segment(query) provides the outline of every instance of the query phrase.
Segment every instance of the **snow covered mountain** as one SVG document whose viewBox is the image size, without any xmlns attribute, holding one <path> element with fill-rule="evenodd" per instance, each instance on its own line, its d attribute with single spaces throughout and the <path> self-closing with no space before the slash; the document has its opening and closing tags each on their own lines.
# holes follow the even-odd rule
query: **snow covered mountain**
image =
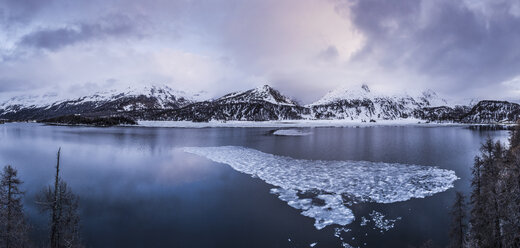
<svg viewBox="0 0 520 248">
<path fill-rule="evenodd" d="M 359 121 L 368 121 L 391 120 L 413 118 L 431 122 L 495 123 L 514 122 L 520 119 L 520 104 L 503 101 L 482 101 L 469 105 L 450 106 L 431 89 L 415 95 L 410 95 L 405 93 L 390 95 L 372 90 L 366 85 L 356 88 L 341 88 L 330 92 L 314 103 L 302 106 L 268 85 L 252 89 L 228 94 L 212 100 L 204 100 L 203 94 L 190 94 L 180 91 L 176 91 L 166 86 L 146 86 L 138 88 L 129 88 L 103 91 L 91 95 L 73 98 L 65 98 L 57 94 L 37 94 L 9 97 L 0 102 L 0 119 L 21 120 L 38 120 L 74 114 L 95 117 L 120 116 L 143 120 L 166 120 L 187 121 L 234 120 L 251 121 L 317 119 L 339 119 Z"/>
<path fill-rule="evenodd" d="M 266 102 L 274 104 L 291 106 L 295 106 L 298 104 L 289 98 L 283 95 L 278 91 L 274 89 L 268 85 L 263 85 L 263 86 L 252 89 L 245 91 L 231 93 L 223 96 L 214 101 L 222 104 L 235 103 L 243 103 L 262 102 Z"/>
<path fill-rule="evenodd" d="M 304 115 L 309 113 L 308 109 L 299 105 L 288 97 L 282 94 L 268 85 L 264 85 L 250 90 L 231 93 L 211 101 L 198 102 L 179 109 L 166 111 L 157 116 L 157 119 L 166 120 L 179 120 L 198 121 L 221 120 L 239 120 L 256 121 L 277 120 L 302 119 Z"/>
<path fill-rule="evenodd" d="M 425 108 L 420 112 L 418 117 L 421 119 L 434 122 L 447 122 L 470 123 L 478 123 L 482 124 L 491 123 L 510 123 L 518 121 L 520 118 L 520 104 L 504 101 L 483 100 L 471 106 L 466 106 L 458 105 L 454 107 L 443 106 L 441 107 Z"/>
<path fill-rule="evenodd" d="M 405 118 L 416 117 L 419 110 L 426 107 L 440 106 L 447 105 L 446 101 L 438 96 L 434 91 L 428 90 L 417 96 L 411 96 L 405 93 L 397 95 L 387 95 L 373 91 L 365 83 L 359 88 L 340 88 L 328 93 L 322 98 L 316 102 L 308 105 L 311 110 L 313 116 L 318 119 L 348 119 L 353 120 L 384 119 L 384 120 Z"/>
<path fill-rule="evenodd" d="M 129 87 L 121 90 L 115 89 L 105 91 L 82 97 L 69 99 L 65 99 L 56 94 L 31 95 L 12 97 L 0 103 L 0 118 L 13 119 L 35 119 L 50 118 L 64 115 L 75 114 L 102 116 L 114 115 L 123 113 L 128 116 L 145 117 L 148 113 L 159 110 L 179 108 L 187 105 L 196 101 L 183 92 L 174 90 L 167 86 L 145 86 L 137 88 Z"/>
<path fill-rule="evenodd" d="M 481 101 L 471 108 L 472 109 L 461 118 L 461 122 L 472 123 L 485 123 L 508 122 L 515 121 L 519 119 L 520 115 L 520 105 L 516 103 L 513 103 L 505 101 L 498 101 L 484 100 L 486 101 Z"/>
</svg>

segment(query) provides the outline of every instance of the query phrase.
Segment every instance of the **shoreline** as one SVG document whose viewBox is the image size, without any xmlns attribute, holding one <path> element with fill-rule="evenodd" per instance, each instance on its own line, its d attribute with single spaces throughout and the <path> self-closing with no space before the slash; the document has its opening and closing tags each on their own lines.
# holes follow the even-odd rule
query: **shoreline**
<svg viewBox="0 0 520 248">
<path fill-rule="evenodd" d="M 516 125 L 512 123 L 458 123 L 450 122 L 442 123 L 430 122 L 428 123 L 423 120 L 415 119 L 404 119 L 402 120 L 380 120 L 376 122 L 365 122 L 345 120 L 292 120 L 270 121 L 218 121 L 202 122 L 180 121 L 137 121 L 138 125 L 131 127 L 151 127 L 174 128 L 259 128 L 308 128 L 331 127 L 366 127 L 389 126 L 413 126 L 436 127 L 444 126 L 447 127 L 454 127 L 458 126 L 462 127 L 471 126 L 495 126 L 512 127 Z"/>
<path fill-rule="evenodd" d="M 291 120 L 269 121 L 218 121 L 202 122 L 180 121 L 137 121 L 137 125 L 125 125 L 127 124 L 108 126 L 100 126 L 84 124 L 48 123 L 42 123 L 34 121 L 21 121 L 7 122 L 3 125 L 8 125 L 12 123 L 18 123 L 35 124 L 53 126 L 76 127 L 98 127 L 102 128 L 119 127 L 148 128 L 282 128 L 329 128 L 333 127 L 340 128 L 353 128 L 376 127 L 405 127 L 409 126 L 418 127 L 473 127 L 477 128 L 482 127 L 494 127 L 506 130 L 518 125 L 514 123 L 467 123 L 445 122 L 426 122 L 422 120 L 414 119 L 402 119 L 400 120 L 380 120 L 376 122 L 365 122 L 346 120 Z"/>
</svg>

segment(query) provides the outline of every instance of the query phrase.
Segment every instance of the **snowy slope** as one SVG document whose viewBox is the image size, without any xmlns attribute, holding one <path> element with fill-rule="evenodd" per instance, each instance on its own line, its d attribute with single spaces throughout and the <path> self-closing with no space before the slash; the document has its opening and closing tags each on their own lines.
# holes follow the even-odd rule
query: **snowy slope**
<svg viewBox="0 0 520 248">
<path fill-rule="evenodd" d="M 183 91 L 176 91 L 165 85 L 160 86 L 156 85 L 150 85 L 152 86 L 128 87 L 121 89 L 112 89 L 100 91 L 90 95 L 74 98 L 68 97 L 62 93 L 31 93 L 23 95 L 0 95 L 0 108 L 5 108 L 9 106 L 16 105 L 23 107 L 42 107 L 56 105 L 65 102 L 74 102 L 78 103 L 87 102 L 104 102 L 111 101 L 127 97 L 136 97 L 143 96 L 149 98 L 153 98 L 157 99 L 157 107 L 168 107 L 169 105 L 176 104 L 185 105 L 200 99 L 194 99 L 201 96 L 199 92 L 195 95 L 190 95 Z"/>
<path fill-rule="evenodd" d="M 98 113 L 101 115 L 110 115 L 121 112 L 129 112 L 170 109 L 183 107 L 196 101 L 195 99 L 184 92 L 174 90 L 167 86 L 163 85 L 151 85 L 153 86 L 128 87 L 121 89 L 111 89 L 98 92 L 90 95 L 72 98 L 68 98 L 58 94 L 30 94 L 12 97 L 6 96 L 0 102 L 0 117 L 12 119 L 31 119 L 46 118 L 69 114 L 81 114 Z"/>
<path fill-rule="evenodd" d="M 461 121 L 468 123 L 484 123 L 509 122 L 514 121 L 520 119 L 520 105 L 516 103 L 513 103 L 505 101 L 498 101 L 484 100 L 486 101 L 481 101 L 477 104 L 473 106 L 469 112 L 465 114 Z"/>
<path fill-rule="evenodd" d="M 161 114 L 156 118 L 162 120 L 191 121 L 203 122 L 213 120 L 220 120 L 231 121 L 235 120 L 246 121 L 288 120 L 291 119 L 302 119 L 302 116 L 308 113 L 308 109 L 299 105 L 290 99 L 268 85 L 264 85 L 256 88 L 244 91 L 232 93 L 225 95 L 212 101 L 198 102 L 179 109 L 172 110 Z"/>
<path fill-rule="evenodd" d="M 223 103 L 248 103 L 256 101 L 263 101 L 274 104 L 281 105 L 295 106 L 297 105 L 294 101 L 287 97 L 283 95 L 278 91 L 274 89 L 268 85 L 264 85 L 250 90 L 240 92 L 236 92 L 228 94 L 217 99 L 216 98 L 216 102 Z"/>
<path fill-rule="evenodd" d="M 309 105 L 315 118 L 322 119 L 393 119 L 408 118 L 416 116 L 418 111 L 426 107 L 440 106 L 447 105 L 447 102 L 431 90 L 427 90 L 416 96 L 412 96 L 405 93 L 393 95 L 388 95 L 372 90 L 364 83 L 360 88 L 339 88 L 328 93 L 322 98 L 316 102 Z"/>
<path fill-rule="evenodd" d="M 144 108 L 155 108 L 159 109 L 164 108 L 174 108 L 181 107 L 194 102 L 184 91 L 176 91 L 165 85 L 161 86 L 152 85 L 154 86 L 128 87 L 123 90 L 114 89 L 100 92 L 87 96 L 76 99 L 63 101 L 64 102 L 69 101 L 78 104 L 86 102 L 95 102 L 99 104 L 116 101 L 123 99 L 130 99 L 145 98 L 153 101 L 153 106 L 145 106 L 138 102 L 128 102 L 128 105 L 122 106 L 125 110 Z M 60 102 L 54 104 L 59 104 Z"/>
<path fill-rule="evenodd" d="M 253 89 L 228 94 L 213 100 L 208 100 L 203 92 L 192 94 L 175 90 L 163 85 L 150 85 L 152 86 L 130 87 L 119 89 L 110 89 L 79 97 L 74 97 L 52 93 L 13 95 L 0 95 L 0 118 L 15 120 L 36 120 L 74 114 L 93 116 L 123 116 L 141 120 L 162 120 L 207 122 L 214 120 L 237 121 L 302 120 L 342 120 L 363 122 L 385 120 L 413 120 L 417 119 L 434 122 L 497 123 L 511 123 L 520 119 L 520 105 L 503 101 L 482 101 L 468 105 L 449 106 L 446 101 L 430 89 L 418 94 L 401 93 L 392 95 L 370 89 L 367 85 L 353 88 L 340 88 L 330 92 L 313 104 L 302 106 L 268 85 L 261 86 Z"/>
<path fill-rule="evenodd" d="M 434 91 L 429 89 L 417 95 L 410 95 L 406 93 L 390 95 L 370 89 L 368 85 L 364 84 L 357 88 L 353 88 L 341 87 L 329 92 L 323 97 L 317 101 L 308 106 L 325 105 L 344 100 L 363 100 L 388 99 L 397 102 L 401 102 L 430 107 L 443 106 L 448 105 L 447 101 L 437 95 Z"/>
</svg>

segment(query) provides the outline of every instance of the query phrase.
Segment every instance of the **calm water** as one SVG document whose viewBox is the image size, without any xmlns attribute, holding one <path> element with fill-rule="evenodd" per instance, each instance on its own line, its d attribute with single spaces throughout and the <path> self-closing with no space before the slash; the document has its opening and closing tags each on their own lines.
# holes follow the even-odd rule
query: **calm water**
<svg viewBox="0 0 520 248">
<path fill-rule="evenodd" d="M 33 198 L 43 187 L 52 183 L 57 148 L 62 147 L 62 176 L 80 197 L 83 239 L 88 247 L 309 247 L 310 243 L 319 242 L 315 247 L 341 247 L 341 242 L 334 234 L 334 225 L 316 231 L 313 219 L 300 215 L 300 210 L 293 209 L 268 191 L 273 187 L 258 179 L 235 171 L 227 165 L 215 163 L 201 157 L 179 151 L 175 147 L 194 146 L 216 146 L 229 145 L 249 147 L 268 153 L 312 160 L 363 160 L 428 165 L 454 170 L 461 179 L 455 182 L 455 188 L 424 199 L 415 199 L 404 202 L 388 204 L 363 203 L 352 206 L 357 220 L 347 227 L 353 230 L 341 235 L 350 245 L 362 247 L 403 247 L 420 244 L 431 238 L 439 247 L 447 244 L 450 219 L 448 213 L 456 190 L 469 192 L 470 168 L 481 142 L 488 137 L 507 140 L 508 131 L 477 131 L 459 127 L 381 127 L 359 128 L 313 128 L 309 136 L 292 137 L 271 135 L 272 128 L 215 128 L 193 129 L 158 128 L 118 128 L 62 127 L 33 124 L 0 124 L 0 164 L 11 164 L 18 169 L 27 198 L 25 204 L 33 230 L 33 239 L 44 242 L 47 232 L 46 226 L 47 216 L 39 214 Z M 390 218 L 402 217 L 392 230 L 382 233 L 369 226 L 359 226 L 360 216 L 368 216 L 375 209 Z"/>
</svg>

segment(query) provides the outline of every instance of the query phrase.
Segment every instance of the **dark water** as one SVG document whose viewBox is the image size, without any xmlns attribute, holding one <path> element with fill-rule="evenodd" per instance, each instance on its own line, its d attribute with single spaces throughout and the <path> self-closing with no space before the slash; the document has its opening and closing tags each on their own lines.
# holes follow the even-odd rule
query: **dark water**
<svg viewBox="0 0 520 248">
<path fill-rule="evenodd" d="M 438 166 L 455 171 L 461 179 L 455 182 L 455 188 L 424 199 L 414 199 L 404 202 L 388 204 L 363 203 L 352 206 L 357 221 L 346 227 L 353 230 L 341 235 L 350 245 L 362 247 L 404 247 L 421 244 L 431 238 L 439 247 L 448 244 L 449 212 L 455 190 L 469 192 L 470 167 L 481 142 L 489 136 L 506 140 L 508 131 L 478 131 L 460 127 L 381 127 L 359 128 L 313 128 L 310 136 L 292 137 L 270 135 L 271 128 L 214 128 L 192 129 L 156 128 L 101 128 L 44 126 L 33 124 L 0 124 L 0 163 L 13 165 L 18 169 L 26 194 L 25 207 L 33 226 L 32 237 L 38 243 L 45 242 L 47 216 L 40 214 L 35 205 L 34 196 L 43 187 L 52 183 L 57 148 L 62 147 L 62 167 L 63 177 L 80 197 L 83 240 L 87 247 L 309 247 L 310 243 L 319 242 L 315 247 L 341 247 L 341 242 L 334 235 L 334 225 L 316 231 L 313 219 L 303 216 L 268 191 L 273 187 L 258 179 L 234 171 L 229 165 L 214 163 L 201 157 L 177 151 L 174 147 L 232 145 L 252 148 L 268 153 L 306 159 L 337 160 L 362 160 Z M 360 227 L 360 216 L 368 216 L 375 209 L 390 218 L 402 217 L 392 230 L 382 233 L 368 225 Z"/>
</svg>

